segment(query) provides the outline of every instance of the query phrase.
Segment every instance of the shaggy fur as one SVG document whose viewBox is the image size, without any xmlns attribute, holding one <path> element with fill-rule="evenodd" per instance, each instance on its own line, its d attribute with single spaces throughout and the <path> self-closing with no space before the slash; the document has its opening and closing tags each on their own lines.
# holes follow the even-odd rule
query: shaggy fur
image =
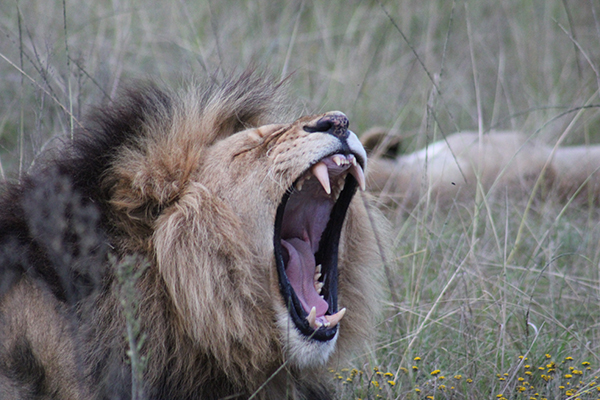
<svg viewBox="0 0 600 400">
<path fill-rule="evenodd" d="M 444 206 L 474 198 L 478 187 L 489 197 L 508 189 L 511 194 L 522 193 L 529 196 L 540 176 L 542 177 L 536 194 L 547 195 L 551 194 L 564 201 L 576 197 L 584 201 L 600 201 L 600 145 L 553 147 L 527 138 L 525 134 L 514 132 L 493 132 L 484 135 L 481 141 L 477 132 L 463 132 L 450 135 L 444 140 L 429 144 L 427 148 L 408 154 L 392 155 L 402 143 L 395 136 L 389 137 L 384 129 L 376 128 L 364 134 L 361 140 L 365 147 L 373 151 L 367 182 L 370 189 L 380 193 L 383 198 L 409 208 L 424 200 L 427 196 L 438 205 Z"/>
<path fill-rule="evenodd" d="M 291 398 L 330 399 L 325 369 L 327 362 L 344 357 L 364 341 L 372 329 L 376 306 L 375 266 L 380 264 L 380 253 L 365 206 L 368 196 L 362 194 L 351 201 L 340 237 L 338 305 L 348 308 L 335 340 L 318 343 L 300 335 L 290 322 L 278 283 L 273 246 L 275 216 L 279 202 L 296 180 L 338 143 L 337 136 L 322 131 L 310 132 L 302 128 L 323 116 L 305 117 L 293 123 L 281 88 L 251 73 L 221 84 L 196 85 L 186 91 L 168 92 L 149 84 L 124 93 L 114 104 L 98 109 L 75 134 L 75 139 L 19 183 L 5 185 L 0 203 L 0 399 L 131 399 L 132 376 L 121 285 L 116 275 L 125 262 L 137 273 L 135 300 L 142 356 L 146 361 L 141 384 L 147 399 L 191 399 L 246 398 L 259 389 L 258 398 L 273 399 Z"/>
</svg>

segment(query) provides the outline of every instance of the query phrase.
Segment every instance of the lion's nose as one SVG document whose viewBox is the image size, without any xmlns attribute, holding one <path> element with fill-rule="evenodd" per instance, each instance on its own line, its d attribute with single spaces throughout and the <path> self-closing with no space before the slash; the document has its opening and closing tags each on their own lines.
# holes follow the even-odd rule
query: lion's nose
<svg viewBox="0 0 600 400">
<path fill-rule="evenodd" d="M 327 113 L 315 122 L 312 122 L 304 126 L 304 130 L 308 132 L 322 132 L 331 134 L 341 139 L 346 139 L 349 135 L 348 127 L 349 123 L 348 119 L 344 113 L 337 111 L 333 111 Z"/>
</svg>

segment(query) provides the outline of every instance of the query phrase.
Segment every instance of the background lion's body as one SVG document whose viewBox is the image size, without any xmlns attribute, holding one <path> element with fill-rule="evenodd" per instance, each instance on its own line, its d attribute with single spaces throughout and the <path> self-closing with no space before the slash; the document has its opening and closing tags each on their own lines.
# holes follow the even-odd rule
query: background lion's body
<svg viewBox="0 0 600 400">
<path fill-rule="evenodd" d="M 529 196 L 535 189 L 539 195 L 552 194 L 565 201 L 576 195 L 586 199 L 588 194 L 597 202 L 600 198 L 600 146 L 552 146 L 530 138 L 521 132 L 503 131 L 487 133 L 480 137 L 477 132 L 463 132 L 450 135 L 445 139 L 432 143 L 422 150 L 400 155 L 393 159 L 379 157 L 372 159 L 369 177 L 370 188 L 400 204 L 412 207 L 430 196 L 431 201 L 443 206 L 474 199 L 477 189 L 488 196 L 521 195 Z"/>
<path fill-rule="evenodd" d="M 75 136 L 75 141 L 21 183 L 9 186 L 1 199 L 0 232 L 0 398 L 6 399 L 39 398 L 83 399 L 94 398 L 130 398 L 137 367 L 143 371 L 140 393 L 152 399 L 247 397 L 268 381 L 259 398 L 329 398 L 319 365 L 301 370 L 286 362 L 286 343 L 276 325 L 276 304 L 281 301 L 274 264 L 273 247 L 273 223 L 279 187 L 276 182 L 289 166 L 276 164 L 266 169 L 265 158 L 256 159 L 260 146 L 248 148 L 246 135 L 231 135 L 244 129 L 290 119 L 281 89 L 247 73 L 237 80 L 171 94 L 150 86 L 128 93 L 118 104 L 97 112 Z M 352 202 L 340 246 L 340 304 L 349 310 L 341 328 L 335 358 L 343 357 L 371 329 L 375 295 L 371 266 L 380 259 L 363 203 L 358 199 Z M 133 294 L 123 292 L 122 274 L 129 269 L 138 274 Z M 142 365 L 131 367 L 128 348 L 138 342 Z M 136 306 L 134 321 L 126 316 L 127 302 Z"/>
</svg>

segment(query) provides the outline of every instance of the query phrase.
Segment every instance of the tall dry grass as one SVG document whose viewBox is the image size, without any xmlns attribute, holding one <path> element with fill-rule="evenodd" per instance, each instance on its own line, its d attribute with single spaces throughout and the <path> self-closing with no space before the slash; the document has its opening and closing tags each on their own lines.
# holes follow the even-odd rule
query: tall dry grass
<svg viewBox="0 0 600 400">
<path fill-rule="evenodd" d="M 220 79 L 224 74 L 254 65 L 280 78 L 289 76 L 290 86 L 309 112 L 340 109 L 350 117 L 352 129 L 359 133 L 374 125 L 390 128 L 409 138 L 409 151 L 458 130 L 513 129 L 523 131 L 553 145 L 565 131 L 565 143 L 600 143 L 599 91 L 600 83 L 600 5 L 596 0 L 462 1 L 248 1 L 167 2 L 132 0 L 94 1 L 17 0 L 0 2 L 0 176 L 12 179 L 28 169 L 56 134 L 69 134 L 89 107 L 109 102 L 121 86 L 132 80 L 151 78 L 175 86 L 191 74 L 203 79 Z M 375 329 L 379 339 L 369 355 L 357 357 L 355 365 L 337 365 L 332 375 L 343 397 L 438 398 L 567 398 L 575 386 L 592 388 L 580 398 L 596 398 L 595 376 L 600 374 L 600 216 L 597 207 L 515 198 L 508 192 L 502 199 L 488 202 L 482 194 L 468 202 L 441 209 L 426 203 L 413 210 L 387 210 L 395 226 L 394 254 L 387 266 L 393 274 L 385 284 L 398 301 L 384 304 L 384 319 Z M 551 362 L 557 363 L 551 380 L 548 371 Z"/>
</svg>

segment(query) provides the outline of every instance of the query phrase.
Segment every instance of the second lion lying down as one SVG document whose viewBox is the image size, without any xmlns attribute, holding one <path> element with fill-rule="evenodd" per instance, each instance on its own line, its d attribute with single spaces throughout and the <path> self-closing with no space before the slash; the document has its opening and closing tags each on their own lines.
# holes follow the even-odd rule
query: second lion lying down
<svg viewBox="0 0 600 400">
<path fill-rule="evenodd" d="M 481 140 L 477 132 L 463 132 L 450 135 L 445 139 L 429 144 L 425 149 L 392 157 L 370 157 L 370 169 L 367 181 L 370 189 L 381 194 L 383 198 L 405 207 L 413 207 L 428 198 L 442 207 L 474 198 L 477 189 L 481 190 L 484 195 L 504 194 L 506 189 L 510 195 L 519 193 L 530 195 L 535 188 L 537 195 L 551 193 L 563 201 L 576 197 L 586 201 L 590 199 L 596 202 L 600 201 L 600 145 L 553 147 L 532 139 L 521 133 L 503 131 L 484 134 Z M 361 138 L 364 145 L 380 155 L 396 145 L 383 129 L 372 129 Z"/>
</svg>

